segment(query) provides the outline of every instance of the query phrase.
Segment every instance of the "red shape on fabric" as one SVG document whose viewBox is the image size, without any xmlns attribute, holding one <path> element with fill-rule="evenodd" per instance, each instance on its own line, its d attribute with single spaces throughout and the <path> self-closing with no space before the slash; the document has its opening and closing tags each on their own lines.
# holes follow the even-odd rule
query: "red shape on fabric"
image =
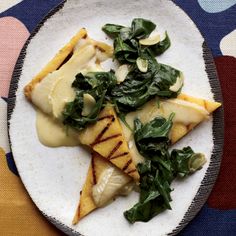
<svg viewBox="0 0 236 236">
<path fill-rule="evenodd" d="M 0 74 L 0 96 L 7 97 L 11 78 L 14 67 L 20 52 L 25 42 L 29 35 L 29 33 L 27 29 L 23 23 L 17 19 L 13 17 L 4 17 L 0 19 Z"/>
<path fill-rule="evenodd" d="M 219 77 L 221 84 L 222 91 L 224 104 L 225 128 L 225 137 L 223 154 L 221 167 L 219 175 L 217 181 L 209 198 L 208 201 L 209 206 L 211 207 L 225 210 L 228 209 L 236 208 L 236 181 L 235 177 L 236 171 L 236 58 L 229 56 L 223 56 L 215 58 L 215 61 Z"/>
</svg>

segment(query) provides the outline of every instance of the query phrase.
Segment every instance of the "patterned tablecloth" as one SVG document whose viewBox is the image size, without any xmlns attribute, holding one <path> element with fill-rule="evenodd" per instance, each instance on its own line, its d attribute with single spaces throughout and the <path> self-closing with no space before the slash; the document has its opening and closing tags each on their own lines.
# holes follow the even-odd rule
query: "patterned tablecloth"
<svg viewBox="0 0 236 236">
<path fill-rule="evenodd" d="M 206 40 L 213 53 L 219 76 L 222 88 L 224 102 L 225 116 L 225 141 L 223 158 L 220 173 L 214 188 L 207 202 L 196 217 L 179 235 L 224 235 L 230 236 L 236 235 L 236 91 L 236 0 L 174 0 L 192 19 L 196 23 Z M 44 218 L 39 212 L 29 197 L 20 180 L 9 146 L 7 132 L 7 99 L 9 86 L 14 66 L 21 49 L 24 43 L 38 23 L 48 11 L 61 2 L 61 0 L 0 0 L 0 189 L 0 235 L 45 235 L 63 235 L 49 223 Z"/>
</svg>

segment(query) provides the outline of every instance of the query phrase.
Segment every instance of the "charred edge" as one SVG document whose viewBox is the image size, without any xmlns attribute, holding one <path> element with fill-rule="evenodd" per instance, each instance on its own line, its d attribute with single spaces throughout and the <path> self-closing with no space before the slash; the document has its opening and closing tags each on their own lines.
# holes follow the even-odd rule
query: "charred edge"
<svg viewBox="0 0 236 236">
<path fill-rule="evenodd" d="M 186 127 L 188 131 L 190 131 L 192 126 L 190 125 L 192 124 L 188 124 Z"/>
<path fill-rule="evenodd" d="M 122 153 L 118 155 L 111 157 L 110 160 L 118 158 L 123 156 L 128 155 L 128 152 L 123 152 L 125 153 Z"/>
<path fill-rule="evenodd" d="M 116 118 L 112 115 L 106 115 L 108 116 L 101 117 L 97 120 L 99 121 L 105 119 L 112 119 L 113 122 L 115 119 Z"/>
<path fill-rule="evenodd" d="M 205 99 L 203 100 L 204 104 L 204 107 L 207 111 L 207 103 Z"/>
<path fill-rule="evenodd" d="M 73 51 L 68 54 L 68 55 L 60 65 L 57 69 L 58 70 L 65 64 L 70 60 L 73 55 Z"/>
<path fill-rule="evenodd" d="M 87 33 L 81 38 L 85 39 L 89 36 L 88 35 Z M 85 30 L 86 30 L 86 28 L 82 28 Z"/>
<path fill-rule="evenodd" d="M 101 139 L 95 143 L 98 144 L 106 141 L 117 137 L 122 136 L 122 134 L 117 134 L 113 135 L 103 139 Z"/>
<path fill-rule="evenodd" d="M 97 184 L 96 173 L 95 168 L 94 157 L 92 156 L 91 164 L 92 166 L 92 170 L 93 180 L 93 184 L 96 185 Z"/>
<path fill-rule="evenodd" d="M 95 45 L 95 49 L 96 48 L 102 52 L 104 52 L 102 53 L 106 52 L 106 50 L 102 48 L 97 45 Z"/>
<path fill-rule="evenodd" d="M 107 157 L 108 160 L 110 160 L 112 156 L 119 148 L 122 144 L 124 142 L 120 141 L 116 144 L 116 145 L 111 151 L 109 155 Z"/>
<path fill-rule="evenodd" d="M 114 116 L 112 116 L 112 120 L 108 123 L 107 124 L 103 129 L 97 136 L 95 140 L 91 145 L 91 147 L 92 147 L 99 143 L 100 140 L 105 133 L 109 128 L 114 121 L 115 120 L 114 118 L 113 120 Z"/>
<path fill-rule="evenodd" d="M 131 158 L 122 169 L 124 171 L 128 168 L 132 161 Z"/>
<path fill-rule="evenodd" d="M 78 209 L 78 213 L 77 214 L 79 220 L 80 218 L 80 211 L 81 205 L 79 203 Z"/>
<path fill-rule="evenodd" d="M 130 173 L 136 172 L 136 169 L 131 169 L 133 170 L 128 171 L 127 174 L 132 174 Z"/>
</svg>

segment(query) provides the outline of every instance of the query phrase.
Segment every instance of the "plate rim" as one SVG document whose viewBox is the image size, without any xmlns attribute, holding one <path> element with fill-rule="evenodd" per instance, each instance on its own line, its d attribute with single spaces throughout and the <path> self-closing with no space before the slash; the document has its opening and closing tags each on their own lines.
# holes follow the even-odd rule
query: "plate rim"
<svg viewBox="0 0 236 236">
<path fill-rule="evenodd" d="M 213 136 L 213 148 L 210 160 L 211 160 L 197 192 L 186 212 L 178 226 L 166 235 L 172 236 L 178 234 L 197 214 L 207 200 L 216 181 L 220 168 L 223 151 L 224 137 L 224 114 L 223 101 L 220 83 L 217 73 L 217 70 L 215 65 L 213 56 L 200 30 L 186 11 L 176 4 L 174 0 L 169 0 L 171 2 L 188 16 L 201 35 L 204 40 L 202 45 L 203 57 L 207 75 L 210 85 L 214 100 L 222 103 L 222 106 L 213 113 L 213 124 L 212 128 Z M 18 88 L 18 84 L 24 64 L 27 48 L 31 41 L 37 34 L 46 21 L 59 11 L 62 10 L 65 4 L 69 0 L 62 0 L 62 2 L 60 3 L 51 10 L 44 17 L 32 32 L 26 41 L 20 53 L 14 68 L 8 94 L 7 117 L 8 135 L 11 152 L 12 150 L 11 140 L 10 131 L 9 133 L 11 116 L 14 110 L 16 99 L 16 93 Z M 23 185 L 32 201 L 43 215 L 46 218 L 61 231 L 69 235 L 83 236 L 80 233 L 53 217 L 48 215 L 37 206 L 27 189 L 22 179 L 21 180 Z M 14 157 L 13 153 L 12 151 L 13 159 Z"/>
</svg>

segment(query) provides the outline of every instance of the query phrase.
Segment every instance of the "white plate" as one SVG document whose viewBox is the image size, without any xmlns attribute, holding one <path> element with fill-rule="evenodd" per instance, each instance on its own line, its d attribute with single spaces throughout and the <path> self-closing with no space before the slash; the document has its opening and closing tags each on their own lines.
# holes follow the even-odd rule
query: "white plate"
<svg viewBox="0 0 236 236">
<path fill-rule="evenodd" d="M 173 200 L 171 204 L 173 210 L 164 212 L 147 223 L 138 222 L 133 225 L 129 224 L 123 216 L 123 212 L 131 207 L 138 200 L 138 195 L 134 193 L 127 197 L 121 197 L 107 207 L 97 210 L 84 218 L 76 227 L 71 224 L 80 196 L 80 191 L 84 182 L 90 159 L 89 154 L 79 147 L 71 148 L 48 148 L 40 144 L 37 138 L 35 126 L 35 113 L 31 104 L 27 102 L 23 94 L 23 88 L 32 78 L 81 27 L 86 27 L 91 37 L 98 40 L 109 41 L 100 28 L 106 23 L 113 23 L 129 25 L 134 17 L 148 18 L 157 24 L 157 29 L 161 31 L 167 30 L 172 42 L 171 48 L 164 54 L 158 58 L 159 61 L 175 67 L 184 72 L 185 80 L 184 92 L 194 96 L 221 101 L 220 89 L 211 55 L 204 44 L 204 40 L 195 25 L 185 13 L 171 1 L 161 0 L 138 0 L 134 1 L 120 0 L 107 1 L 93 0 L 80 1 L 72 0 L 60 5 L 44 19 L 31 37 L 22 51 L 13 76 L 10 92 L 9 116 L 11 147 L 19 173 L 26 188 L 38 208 L 58 227 L 65 232 L 72 235 L 81 234 L 86 236 L 123 235 L 156 235 L 176 234 L 190 221 L 199 210 L 207 198 L 217 175 L 220 163 L 223 135 L 223 114 L 221 109 L 214 114 L 214 119 L 203 123 L 178 143 L 178 147 L 190 145 L 195 151 L 205 153 L 208 161 L 204 168 L 182 182 L 174 182 L 172 196 Z"/>
</svg>

